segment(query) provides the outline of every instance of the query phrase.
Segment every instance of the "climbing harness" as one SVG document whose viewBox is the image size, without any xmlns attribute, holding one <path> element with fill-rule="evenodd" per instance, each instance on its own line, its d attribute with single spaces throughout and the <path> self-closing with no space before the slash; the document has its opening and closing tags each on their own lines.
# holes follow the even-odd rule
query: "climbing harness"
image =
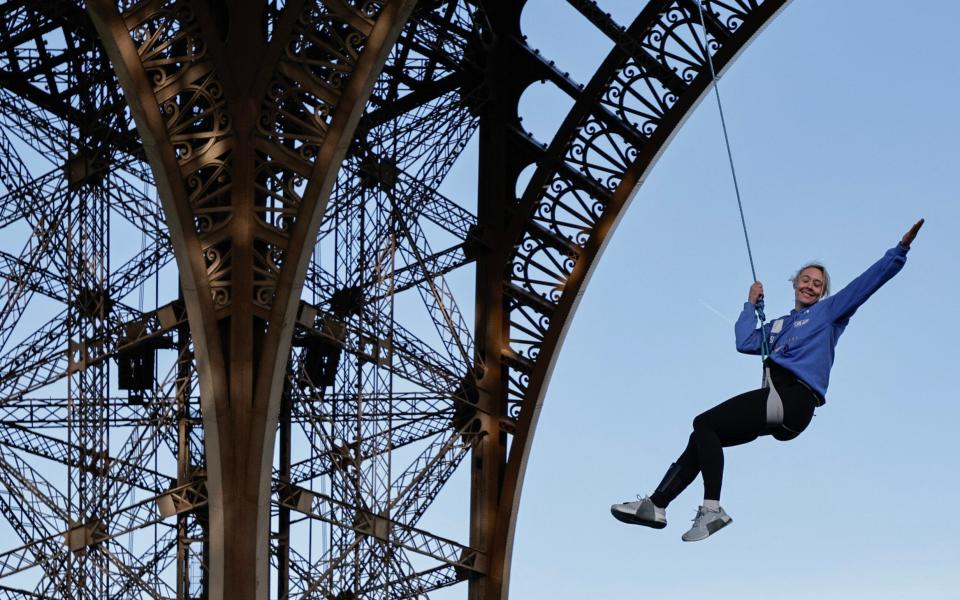
<svg viewBox="0 0 960 600">
<path fill-rule="evenodd" d="M 718 78 L 706 40 L 706 28 L 702 0 L 697 0 L 697 4 L 701 26 L 704 33 L 703 49 L 706 56 L 711 75 L 715 98 L 718 108 L 723 135 L 736 198 L 748 255 L 753 281 L 758 281 L 751 249 L 733 157 L 718 85 Z M 769 354 L 768 340 L 763 328 L 766 320 L 764 312 L 764 302 L 761 294 L 755 306 L 756 313 L 761 323 L 761 362 L 765 361 Z"/>
</svg>

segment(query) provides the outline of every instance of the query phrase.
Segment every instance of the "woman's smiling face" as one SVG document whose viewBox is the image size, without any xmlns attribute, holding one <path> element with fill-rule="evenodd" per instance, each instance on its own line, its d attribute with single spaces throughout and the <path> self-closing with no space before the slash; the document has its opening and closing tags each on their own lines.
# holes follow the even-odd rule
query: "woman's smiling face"
<svg viewBox="0 0 960 600">
<path fill-rule="evenodd" d="M 810 306 L 816 303 L 823 296 L 824 288 L 824 274 L 818 267 L 807 267 L 801 271 L 794 282 L 795 297 L 797 309 Z"/>
</svg>

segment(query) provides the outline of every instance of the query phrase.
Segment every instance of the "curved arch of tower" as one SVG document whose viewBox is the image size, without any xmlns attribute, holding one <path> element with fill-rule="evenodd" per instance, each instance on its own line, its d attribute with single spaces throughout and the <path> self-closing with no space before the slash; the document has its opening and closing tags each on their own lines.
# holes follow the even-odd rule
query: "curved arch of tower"
<svg viewBox="0 0 960 600">
<path fill-rule="evenodd" d="M 703 0 L 703 21 L 696 0 L 650 0 L 631 23 L 618 24 L 593 0 L 566 0 L 585 22 L 607 37 L 613 47 L 589 81 L 578 82 L 525 41 L 520 18 L 526 0 L 144 0 L 5 3 L 0 38 L 0 142 L 3 146 L 0 265 L 0 493 L 0 595 L 43 598 L 427 598 L 433 590 L 459 585 L 472 600 L 507 598 L 512 544 L 526 462 L 552 366 L 588 278 L 630 197 L 711 83 L 707 57 L 722 71 L 784 6 L 787 0 Z M 549 81 L 572 105 L 552 139 L 538 140 L 520 124 L 519 100 L 531 83 Z M 472 139 L 478 149 L 476 198 L 449 198 L 440 188 Z"/>
</svg>

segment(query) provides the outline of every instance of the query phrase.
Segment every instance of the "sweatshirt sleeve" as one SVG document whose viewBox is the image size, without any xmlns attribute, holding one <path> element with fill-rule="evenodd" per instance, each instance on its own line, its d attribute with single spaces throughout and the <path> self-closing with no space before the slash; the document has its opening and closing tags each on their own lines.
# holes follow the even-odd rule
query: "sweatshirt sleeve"
<svg viewBox="0 0 960 600">
<path fill-rule="evenodd" d="M 899 244 L 886 252 L 883 257 L 829 299 L 829 313 L 833 322 L 843 322 L 849 319 L 864 302 L 883 285 L 901 270 L 905 263 L 908 249 Z"/>
<path fill-rule="evenodd" d="M 762 333 L 760 328 L 756 328 L 756 322 L 755 305 L 748 302 L 746 302 L 735 324 L 735 328 L 736 347 L 739 352 L 746 354 L 761 354 L 761 349 Z"/>
</svg>

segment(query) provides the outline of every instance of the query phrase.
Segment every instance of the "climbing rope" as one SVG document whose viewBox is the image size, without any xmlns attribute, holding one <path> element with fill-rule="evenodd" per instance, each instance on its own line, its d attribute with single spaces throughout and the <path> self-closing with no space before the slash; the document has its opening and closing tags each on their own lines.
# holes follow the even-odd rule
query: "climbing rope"
<svg viewBox="0 0 960 600">
<path fill-rule="evenodd" d="M 697 4 L 701 26 L 704 33 L 703 49 L 706 56 L 710 72 L 721 124 L 731 174 L 750 265 L 753 281 L 758 281 L 751 248 L 733 156 L 719 89 L 719 79 L 716 72 L 711 54 L 708 47 L 706 36 L 706 28 L 702 0 L 697 0 Z M 767 337 L 762 330 L 765 323 L 764 304 L 763 298 L 761 295 L 755 306 L 756 313 L 761 323 L 761 358 L 764 362 L 769 354 Z"/>
</svg>

